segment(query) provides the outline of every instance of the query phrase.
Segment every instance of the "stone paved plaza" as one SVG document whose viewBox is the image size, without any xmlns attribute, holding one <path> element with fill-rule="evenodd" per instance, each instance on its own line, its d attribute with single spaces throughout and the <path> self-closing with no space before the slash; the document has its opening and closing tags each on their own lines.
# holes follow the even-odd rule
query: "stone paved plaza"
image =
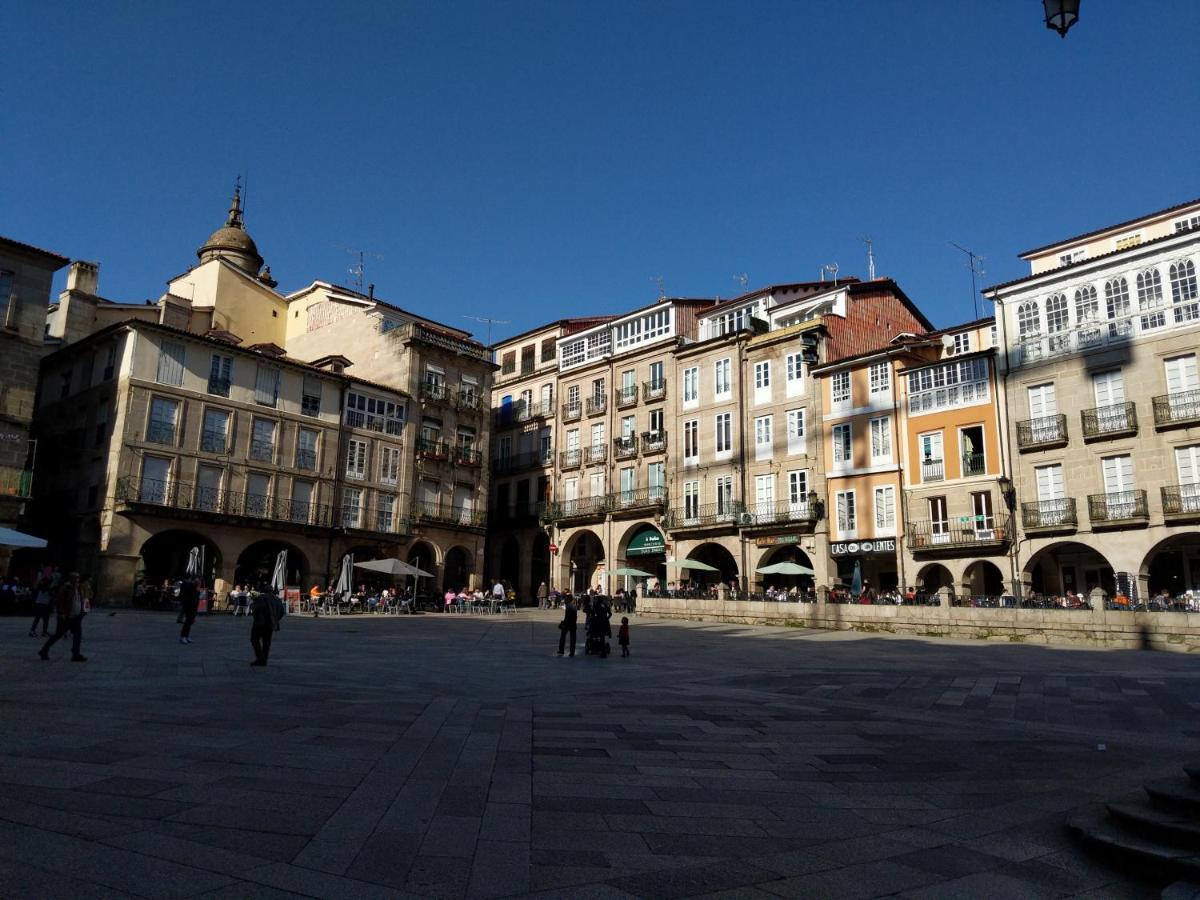
<svg viewBox="0 0 1200 900">
<path fill-rule="evenodd" d="M 524 612 L 511 617 L 287 618 L 267 669 L 251 669 L 246 619 L 200 618 L 191 647 L 178 645 L 173 615 L 96 611 L 85 623 L 86 664 L 72 664 L 62 644 L 42 663 L 24 620 L 0 619 L 0 897 L 24 897 L 552 897 L 1138 897 L 1157 893 L 1076 852 L 1061 827 L 1069 809 L 1132 789 L 1149 777 L 1173 773 L 1196 749 L 1200 687 L 1194 659 L 1178 654 L 1074 650 L 635 619 L 632 659 L 556 658 L 556 613 Z"/>
</svg>

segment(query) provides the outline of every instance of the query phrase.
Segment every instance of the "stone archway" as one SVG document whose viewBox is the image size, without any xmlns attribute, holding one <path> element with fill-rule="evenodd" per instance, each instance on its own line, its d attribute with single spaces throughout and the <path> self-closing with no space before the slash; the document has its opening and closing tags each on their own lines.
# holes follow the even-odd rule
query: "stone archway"
<svg viewBox="0 0 1200 900">
<path fill-rule="evenodd" d="M 605 561 L 605 553 L 602 541 L 595 533 L 589 530 L 583 530 L 572 534 L 560 552 L 562 560 L 562 572 L 560 578 L 560 588 L 575 593 L 581 593 L 593 585 L 598 566 Z"/>
<path fill-rule="evenodd" d="M 539 530 L 533 537 L 530 560 L 529 596 L 536 602 L 537 593 L 541 584 L 545 583 L 549 590 L 550 580 L 551 554 L 549 549 L 550 543 L 548 535 L 544 532 Z"/>
<path fill-rule="evenodd" d="M 1166 538 L 1155 545 L 1146 555 L 1141 565 L 1139 574 L 1144 580 L 1149 596 L 1140 599 L 1145 602 L 1155 599 L 1169 599 L 1173 602 L 1190 591 L 1195 602 L 1193 608 L 1200 604 L 1200 532 L 1191 532 Z"/>
<path fill-rule="evenodd" d="M 719 582 L 727 585 L 731 583 L 737 584 L 739 576 L 737 563 L 732 553 L 724 546 L 709 541 L 696 546 L 686 558 L 713 566 L 718 571 L 687 570 L 689 579 L 694 583 L 711 584 Z"/>
<path fill-rule="evenodd" d="M 930 595 L 935 594 L 941 587 L 947 587 L 954 591 L 954 582 L 953 575 L 947 567 L 938 563 L 930 563 L 923 566 L 917 573 L 916 580 L 918 588 Z"/>
<path fill-rule="evenodd" d="M 812 560 L 807 553 L 796 544 L 775 547 L 764 554 L 756 568 L 763 568 L 783 562 L 790 562 L 815 570 Z M 777 589 L 790 589 L 794 587 L 801 591 L 811 591 L 814 587 L 814 576 L 806 575 L 792 575 L 779 573 L 765 574 L 755 573 L 755 579 L 761 581 L 763 590 L 773 587 Z"/>
<path fill-rule="evenodd" d="M 971 597 L 997 597 L 1006 593 L 1005 581 L 1003 573 L 995 563 L 987 560 L 977 560 L 966 567 L 962 579 L 964 587 Z"/>
<path fill-rule="evenodd" d="M 501 542 L 497 562 L 497 566 L 489 576 L 493 580 L 498 578 L 503 582 L 515 589 L 518 588 L 522 563 L 522 556 L 519 541 L 514 534 L 510 533 L 505 535 Z"/>
<path fill-rule="evenodd" d="M 666 555 L 667 539 L 660 529 L 647 522 L 637 522 L 627 528 L 618 543 L 615 568 L 623 567 L 640 570 L 649 573 L 650 578 L 642 579 L 649 584 L 653 578 L 661 586 L 667 583 Z M 622 588 L 632 591 L 635 587 L 635 579 L 630 576 L 617 576 L 612 589 Z"/>
<path fill-rule="evenodd" d="M 159 588 L 165 580 L 175 581 L 184 578 L 190 552 L 193 547 L 201 547 L 203 552 L 201 579 L 206 586 L 211 586 L 221 564 L 220 548 L 210 539 L 194 531 L 172 529 L 155 534 L 144 542 L 139 550 L 139 561 L 135 578 L 135 590 L 144 592 L 148 589 Z"/>
<path fill-rule="evenodd" d="M 1050 544 L 1031 556 L 1022 571 L 1022 580 L 1028 592 L 1045 596 L 1062 596 L 1070 592 L 1086 597 L 1092 589 L 1098 587 L 1110 596 L 1114 595 L 1117 587 L 1114 569 L 1104 556 L 1090 546 L 1074 541 L 1061 541 Z"/>
<path fill-rule="evenodd" d="M 239 554 L 235 571 L 235 583 L 255 587 L 269 585 L 278 553 L 282 550 L 287 550 L 286 586 L 303 586 L 308 583 L 309 563 L 306 555 L 295 546 L 287 542 L 271 539 L 257 541 L 249 545 Z"/>
<path fill-rule="evenodd" d="M 442 579 L 443 591 L 453 590 L 457 592 L 469 587 L 473 570 L 473 554 L 464 547 L 456 545 L 447 551 L 443 563 Z"/>
</svg>

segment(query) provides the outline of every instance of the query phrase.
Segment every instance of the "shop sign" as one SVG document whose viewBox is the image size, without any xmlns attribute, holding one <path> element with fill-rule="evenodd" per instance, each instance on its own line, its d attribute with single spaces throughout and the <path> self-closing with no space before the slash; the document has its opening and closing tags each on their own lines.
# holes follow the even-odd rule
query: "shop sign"
<svg viewBox="0 0 1200 900">
<path fill-rule="evenodd" d="M 767 535 L 756 537 L 755 544 L 758 547 L 765 547 L 800 543 L 801 538 L 801 534 L 783 534 L 781 535 Z"/>
<path fill-rule="evenodd" d="M 665 551 L 663 535 L 653 528 L 649 528 L 636 534 L 629 544 L 626 551 L 626 556 L 649 556 L 662 555 Z"/>
<path fill-rule="evenodd" d="M 895 554 L 895 539 L 890 538 L 883 539 L 830 543 L 830 552 L 832 556 L 848 556 L 882 554 Z"/>
</svg>

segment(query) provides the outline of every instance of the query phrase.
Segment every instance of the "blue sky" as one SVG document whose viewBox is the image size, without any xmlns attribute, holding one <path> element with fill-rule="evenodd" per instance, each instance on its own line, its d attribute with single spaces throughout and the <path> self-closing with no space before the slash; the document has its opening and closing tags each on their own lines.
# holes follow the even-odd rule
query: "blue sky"
<svg viewBox="0 0 1200 900">
<path fill-rule="evenodd" d="M 223 218 L 235 174 L 248 176 L 247 225 L 284 290 L 318 279 L 348 282 L 349 248 L 367 249 L 367 277 L 382 298 L 461 327 L 483 330 L 463 314 L 506 319 L 494 339 L 564 315 L 617 311 L 653 301 L 659 275 L 671 295 L 732 296 L 745 272 L 751 286 L 817 278 L 824 263 L 865 277 L 864 235 L 874 239 L 879 273 L 895 277 L 938 326 L 973 318 L 970 276 L 952 240 L 986 256 L 984 285 L 1025 274 L 1016 252 L 1199 196 L 1200 86 L 1196 66 L 1200 3 L 1083 0 L 1081 20 L 1065 41 L 1044 28 L 1038 0 L 867 2 L 531 2 L 483 3 L 14 3 L 7 9 L 0 161 L 0 233 L 101 265 L 101 291 L 115 300 L 155 298 Z"/>
</svg>

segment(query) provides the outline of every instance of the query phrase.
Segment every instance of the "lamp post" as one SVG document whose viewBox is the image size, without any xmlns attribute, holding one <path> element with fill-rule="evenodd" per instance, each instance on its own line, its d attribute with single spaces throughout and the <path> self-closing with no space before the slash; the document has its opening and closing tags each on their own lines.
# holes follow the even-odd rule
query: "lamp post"
<svg viewBox="0 0 1200 900">
<path fill-rule="evenodd" d="M 1078 21 L 1079 15 L 1080 0 L 1043 0 L 1045 15 L 1045 23 L 1047 28 L 1057 31 L 1061 38 L 1065 38 L 1068 31 Z"/>
</svg>

